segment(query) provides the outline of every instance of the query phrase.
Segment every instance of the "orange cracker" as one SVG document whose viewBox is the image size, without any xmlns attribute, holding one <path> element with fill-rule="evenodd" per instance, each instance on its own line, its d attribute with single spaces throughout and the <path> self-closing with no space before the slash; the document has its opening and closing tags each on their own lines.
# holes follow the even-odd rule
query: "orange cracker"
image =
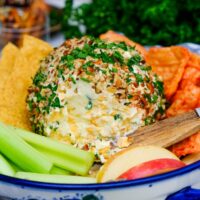
<svg viewBox="0 0 200 200">
<path fill-rule="evenodd" d="M 171 98 L 175 93 L 178 87 L 179 83 L 180 82 L 184 72 L 184 70 L 189 59 L 189 52 L 186 48 L 178 46 L 174 46 L 170 47 L 156 47 L 150 48 L 145 57 L 146 62 L 150 65 L 151 65 L 154 72 L 161 76 L 164 82 L 165 95 L 168 100 L 172 99 Z"/>
<path fill-rule="evenodd" d="M 176 93 L 172 99 L 172 103 L 168 110 L 167 109 L 167 114 L 168 118 L 170 116 L 176 115 L 176 113 L 180 113 L 188 111 L 196 108 L 197 107 L 198 107 L 200 99 L 200 71 L 198 68 L 187 65 L 186 69 L 185 70 L 181 81 L 178 89 Z"/>
<path fill-rule="evenodd" d="M 167 111 L 167 116 L 174 116 L 174 115 L 192 110 L 198 107 L 200 107 L 200 67 L 199 56 L 195 54 L 191 53 L 190 58 L 188 62 L 181 81 L 178 90 L 173 98 L 172 103 L 168 110 Z M 174 154 L 175 153 L 179 157 L 187 155 L 192 153 L 196 153 L 200 152 L 200 132 L 197 133 L 182 141 L 174 145 L 170 148 Z"/>
<path fill-rule="evenodd" d="M 174 145 L 169 149 L 179 157 L 194 153 L 196 153 L 200 152 L 200 132 L 197 133 L 186 139 Z"/>
<path fill-rule="evenodd" d="M 190 57 L 188 62 L 187 65 L 191 67 L 194 67 L 200 70 L 200 55 L 194 53 L 190 53 Z"/>
</svg>

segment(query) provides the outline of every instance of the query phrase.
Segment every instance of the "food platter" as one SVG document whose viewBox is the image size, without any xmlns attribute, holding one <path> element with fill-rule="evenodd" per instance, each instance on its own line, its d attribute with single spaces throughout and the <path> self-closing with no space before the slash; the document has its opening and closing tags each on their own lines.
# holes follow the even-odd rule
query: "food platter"
<svg viewBox="0 0 200 200">
<path fill-rule="evenodd" d="M 92 70 L 97 70 L 102 73 L 95 71 L 98 75 L 96 78 L 102 77 L 107 73 L 112 76 L 116 76 L 116 74 L 125 73 L 117 66 L 127 61 L 127 74 L 129 74 L 128 79 L 126 77 L 126 83 L 130 84 L 131 81 L 136 81 L 134 87 L 140 85 L 140 88 L 147 85 L 146 91 L 152 91 L 153 96 L 152 97 L 146 94 L 141 93 L 143 97 L 141 101 L 140 98 L 135 99 L 141 110 L 150 104 L 155 105 L 161 109 L 160 104 L 163 105 L 162 98 L 162 94 L 160 93 L 162 88 L 160 80 L 148 74 L 149 68 L 144 63 L 134 48 L 128 47 L 123 43 L 109 43 L 109 48 L 103 41 L 94 39 L 84 38 L 79 40 L 73 39 L 74 40 L 69 40 L 60 47 L 62 51 L 69 51 L 70 53 L 63 55 L 66 57 L 61 57 L 61 68 L 58 67 L 60 63 L 51 62 L 54 60 L 53 56 L 57 54 L 56 50 L 60 56 L 59 48 L 55 49 L 52 54 L 48 56 L 40 63 L 41 67 L 38 71 L 38 62 L 52 51 L 52 47 L 48 44 L 44 42 L 29 36 L 25 36 L 21 47 L 18 49 L 10 44 L 9 44 L 7 48 L 7 52 L 3 49 L 2 58 L 2 65 L 8 66 L 15 66 L 11 69 L 7 68 L 4 72 L 1 67 L 2 73 L 7 73 L 7 76 L 3 76 L 1 80 L 3 85 L 0 85 L 0 89 L 3 89 L 4 93 L 2 93 L 2 100 L 0 106 L 1 110 L 0 116 L 2 121 L 7 124 L 14 126 L 18 128 L 12 129 L 11 127 L 6 127 L 6 125 L 2 125 L 1 134 L 0 136 L 3 138 L 9 137 L 6 135 L 6 131 L 12 135 L 12 131 L 18 135 L 26 142 L 31 146 L 41 153 L 45 155 L 44 164 L 44 169 L 46 170 L 45 166 L 50 166 L 50 163 L 46 162 L 45 164 L 45 159 L 48 158 L 47 160 L 54 163 L 56 167 L 58 166 L 57 157 L 52 157 L 49 153 L 49 147 L 51 151 L 57 151 L 56 148 L 59 149 L 65 144 L 60 144 L 61 147 L 59 148 L 55 141 L 55 147 L 57 147 L 53 149 L 47 144 L 52 144 L 54 147 L 53 143 L 47 143 L 51 140 L 43 136 L 34 136 L 32 137 L 29 131 L 30 137 L 24 137 L 23 132 L 27 134 L 28 132 L 18 129 L 19 127 L 30 131 L 30 125 L 27 121 L 27 116 L 31 117 L 32 123 L 36 127 L 33 130 L 40 134 L 47 135 L 55 139 L 60 139 L 56 131 L 62 131 L 59 126 L 54 128 L 54 124 L 48 127 L 45 123 L 46 118 L 43 118 L 44 115 L 48 119 L 49 116 L 43 113 L 53 113 L 53 111 L 59 112 L 59 108 L 61 109 L 66 106 L 74 106 L 73 103 L 78 102 L 72 110 L 76 109 L 76 107 L 82 105 L 84 102 L 83 108 L 85 108 L 81 115 L 86 116 L 93 109 L 97 106 L 101 104 L 101 101 L 97 104 L 94 103 L 98 97 L 97 93 L 94 99 L 91 96 L 87 95 L 92 93 L 90 92 L 86 94 L 85 91 L 90 91 L 89 85 L 93 82 L 90 76 L 94 71 Z M 23 160 L 20 155 L 17 148 L 14 146 L 23 146 L 19 138 L 19 143 L 14 143 L 10 142 L 5 139 L 5 141 L 1 141 L 1 146 L 10 144 L 9 148 L 11 153 L 7 153 L 6 148 L 2 149 L 2 153 L 20 167 L 17 172 L 18 176 L 12 177 L 7 176 L 3 175 L 0 176 L 0 182 L 2 190 L 0 194 L 3 197 L 22 199 L 28 199 L 32 198 L 43 199 L 50 198 L 58 199 L 62 198 L 69 199 L 112 199 L 117 197 L 117 199 L 123 199 L 123 196 L 127 194 L 126 199 L 132 199 L 131 195 L 136 195 L 138 199 L 165 199 L 169 195 L 173 193 L 189 186 L 197 187 L 198 189 L 199 171 L 200 163 L 199 159 L 193 160 L 193 163 L 187 166 L 182 167 L 179 169 L 175 167 L 173 171 L 167 170 L 167 173 L 161 174 L 157 172 L 154 176 L 146 177 L 140 177 L 135 180 L 128 180 L 130 179 L 114 181 L 121 173 L 112 178 L 108 175 L 108 179 L 97 178 L 100 183 L 91 183 L 89 182 L 85 184 L 74 184 L 73 181 L 64 184 L 62 183 L 58 183 L 55 181 L 50 182 L 46 181 L 41 181 L 43 175 L 38 179 L 27 180 L 26 172 L 44 172 L 40 170 L 41 165 L 36 160 L 35 164 L 39 166 L 38 169 L 31 167 L 31 162 L 24 160 L 27 166 L 25 168 L 23 165 Z M 134 43 L 136 45 L 136 49 L 141 52 L 144 56 L 147 63 L 152 66 L 154 71 L 164 78 L 165 95 L 167 99 L 170 103 L 170 105 L 166 113 L 168 117 L 180 113 L 194 109 L 197 105 L 199 107 L 198 96 L 194 96 L 199 92 L 198 84 L 199 78 L 199 55 L 191 52 L 199 53 L 198 45 L 185 44 L 180 47 L 176 46 L 172 47 L 162 47 L 164 48 L 154 47 L 150 48 L 147 53 L 143 47 L 138 44 Z M 95 149 L 92 145 L 97 139 L 86 142 L 87 146 L 83 145 L 78 147 L 81 149 L 80 154 L 87 157 L 84 157 L 89 159 L 87 164 L 82 164 L 88 169 L 90 163 L 93 158 L 89 154 L 85 153 L 81 154 L 81 151 L 84 150 L 94 151 L 96 153 L 95 156 L 96 162 L 102 161 L 102 163 L 107 162 L 114 163 L 116 160 L 120 160 L 122 158 L 122 163 L 129 160 L 119 157 L 124 153 L 116 152 L 118 149 L 117 148 L 122 148 L 122 151 L 125 152 L 126 157 L 128 158 L 128 152 L 133 155 L 137 148 L 142 148 L 146 155 L 150 152 L 152 147 L 139 147 L 129 148 L 130 143 L 126 137 L 125 138 L 126 134 L 122 135 L 118 135 L 118 141 L 112 140 L 112 147 L 115 151 L 113 156 L 112 152 L 109 151 L 111 158 L 109 161 L 108 154 L 100 153 L 103 148 Z M 198 153 L 198 141 L 198 132 L 197 134 L 183 141 L 183 143 L 178 144 L 168 148 L 179 157 L 184 156 L 189 154 Z M 71 96 L 67 97 L 67 104 L 62 104 L 64 101 L 60 94 L 56 96 L 58 93 L 54 92 L 62 85 L 61 81 L 65 80 L 65 75 L 68 77 L 67 84 L 72 83 L 68 89 L 69 90 L 75 86 L 75 93 L 82 91 L 86 97 L 84 100 L 79 94 L 78 99 L 73 99 L 72 104 L 70 101 Z M 112 120 L 107 123 L 111 125 L 113 120 L 116 129 L 120 120 L 122 120 L 125 124 L 125 114 L 121 111 L 131 104 L 130 100 L 134 96 L 129 94 L 126 100 L 130 99 L 128 103 L 123 99 L 123 105 L 124 107 L 120 108 L 120 104 L 115 103 L 112 105 L 119 105 L 115 109 L 112 114 Z M 153 159 L 170 158 L 176 159 L 179 163 L 183 163 L 180 159 L 173 154 L 167 150 L 157 147 L 155 151 L 152 152 L 160 152 L 158 153 L 153 153 Z M 49 65 L 47 69 L 52 69 L 47 73 L 51 75 L 54 73 L 53 70 L 57 71 L 58 69 L 59 73 L 55 72 L 58 79 L 53 80 L 50 84 L 60 82 L 57 86 L 48 85 L 43 78 L 45 71 L 42 71 L 42 65 L 46 71 L 46 64 Z M 143 114 L 144 123 L 151 123 L 155 120 L 162 119 L 162 110 L 155 110 L 153 111 L 155 119 L 150 116 L 151 112 L 149 110 L 149 116 Z M 75 71 L 73 71 L 75 65 L 80 66 L 80 58 L 82 63 L 83 70 L 77 74 L 83 73 L 84 76 L 81 76 L 80 81 L 78 77 L 74 77 Z M 185 102 L 184 95 L 190 93 L 184 93 L 189 91 L 187 87 L 191 89 L 190 91 L 196 91 L 193 97 L 197 97 L 195 98 L 189 103 Z M 76 48 L 76 44 L 82 44 L 86 43 L 87 50 L 90 54 L 90 58 L 86 58 L 84 50 L 85 46 L 81 52 L 81 48 Z M 84 175 L 87 173 L 80 168 L 79 167 L 79 172 L 75 169 L 67 167 L 66 169 L 70 169 L 70 172 L 74 172 L 76 174 L 68 174 L 76 177 L 77 172 L 80 175 Z M 77 157 L 78 161 L 71 160 L 74 166 L 79 166 L 79 162 L 82 162 L 83 159 Z M 140 158 L 141 157 L 145 157 L 142 163 L 140 160 L 139 164 L 150 161 L 149 159 L 151 156 L 145 156 L 141 154 Z M 10 87 L 13 83 L 13 80 L 25 80 L 20 84 L 16 84 L 16 86 Z M 64 65 L 67 65 L 67 70 L 71 72 L 72 74 L 64 74 L 63 63 L 64 60 Z M 47 95 L 48 103 L 49 108 L 45 107 L 45 101 L 44 96 L 42 95 Z M 112 79 L 107 87 L 108 88 L 115 84 L 115 79 Z M 107 167 L 102 167 L 99 173 L 103 173 L 104 177 L 107 172 L 108 171 L 102 170 Z M 9 188 L 16 192 L 12 194 L 8 195 Z M 10 54 L 9 48 L 16 52 L 16 54 Z M 193 73 L 193 78 L 188 78 L 188 73 Z M 69 142 L 71 140 L 61 137 L 61 140 Z M 61 123 L 57 121 L 59 120 L 58 116 L 56 119 L 56 124 L 58 125 Z M 76 139 L 81 145 L 81 139 L 77 137 Z M 196 148 L 188 148 L 189 145 L 194 145 Z M 44 147 L 48 149 L 48 151 L 44 150 L 42 145 L 47 145 Z M 99 48 L 99 44 L 104 51 L 94 48 Z M 77 147 L 76 143 L 72 141 L 71 144 Z M 25 157 L 27 156 L 26 152 L 21 151 Z M 186 193 L 194 190 L 185 189 Z M 14 158 L 12 154 L 16 151 L 16 157 Z M 183 195 L 183 199 L 187 197 L 184 197 L 185 193 L 181 193 L 178 195 Z M 102 137 L 98 142 L 102 141 L 106 138 Z M 96 46 L 92 49 L 87 45 Z M 69 50 L 72 44 L 74 45 L 73 49 Z M 139 71 L 144 69 L 144 75 Z M 165 75 L 168 73 L 168 79 L 165 79 Z M 73 136 L 73 130 L 70 129 L 72 132 L 69 137 Z M 73 137 L 77 135 L 78 131 L 77 129 L 74 133 L 76 133 Z M 13 136 L 14 140 L 18 141 L 17 137 Z M 27 99 L 27 85 L 29 95 Z M 110 168 L 110 172 L 111 171 L 118 168 L 114 168 Z M 114 48 L 114 53 L 109 54 L 107 53 L 113 51 Z M 104 61 L 100 64 L 98 59 Z M 75 111 L 77 112 L 81 111 L 81 107 L 79 109 Z M 81 120 L 80 115 L 79 116 L 78 124 Z M 199 195 L 198 190 L 195 193 L 195 195 Z M 96 50 L 95 56 L 91 51 L 95 51 Z M 86 137 L 91 132 L 86 132 Z M 115 92 L 115 88 L 112 88 L 112 92 Z M 49 96 L 49 88 L 52 92 Z M 67 107 L 70 115 L 70 107 Z M 25 174 L 22 173 L 21 170 L 25 170 Z M 87 62 L 83 61 L 84 59 L 88 59 Z M 151 81 L 154 87 L 152 90 Z M 28 107 L 29 112 L 24 108 Z M 120 129 L 120 132 L 123 133 L 123 129 Z M 119 162 L 118 167 L 119 169 L 121 164 Z M 9 58 L 5 62 L 5 57 Z M 136 68 L 138 64 L 141 68 Z M 133 158 L 134 162 L 136 162 L 136 158 Z M 103 48 L 109 49 L 108 52 Z M 102 66 L 106 65 L 105 70 Z M 21 69 L 19 71 L 18 68 L 20 65 Z M 99 69 L 99 63 L 102 68 Z M 57 67 L 54 70 L 53 65 Z M 33 79 L 33 84 L 30 88 L 32 81 Z M 147 108 L 151 110 L 153 108 L 149 107 Z M 81 130 L 84 132 L 84 126 Z M 94 132 L 97 132 L 97 129 L 94 129 Z M 20 173 L 25 176 L 19 176 Z M 29 78 L 26 79 L 27 73 Z M 94 111 L 93 115 L 98 112 Z M 118 145 L 116 149 L 115 150 L 115 145 Z M 64 45 L 66 45 L 66 49 L 64 49 Z M 167 66 L 167 67 L 163 69 L 163 66 Z M 186 96 L 186 100 L 190 97 Z M 166 109 L 164 105 L 162 109 Z M 45 108 L 45 112 L 41 110 Z M 119 115 L 119 107 L 121 112 Z M 122 124 L 118 127 L 122 128 Z M 18 157 L 21 161 L 17 161 Z M 100 94 L 105 94 L 101 91 Z M 14 97 L 11 100 L 10 96 Z M 101 114 L 102 117 L 106 114 Z M 32 153 L 37 157 L 37 154 Z M 10 61 L 9 65 L 6 63 Z M 73 117 L 73 124 L 75 120 Z M 130 130 L 128 128 L 127 134 Z M 61 176 L 58 176 L 60 179 L 61 181 Z M 29 68 L 26 67 L 30 64 Z M 167 199 L 173 198 L 172 196 Z M 183 46 L 187 47 L 185 48 L 181 47 Z M 127 48 L 129 51 L 127 54 Z M 188 51 L 189 48 L 192 51 Z M 160 61 L 163 64 L 159 64 Z M 104 71 L 108 69 L 108 72 Z M 123 85 L 123 79 L 121 83 Z M 9 93 L 5 93 L 6 90 Z M 27 146 L 27 152 L 29 151 Z M 165 153 L 161 153 L 163 150 Z M 30 78 L 35 76 L 35 78 Z M 44 85 L 39 85 L 44 83 Z M 77 94 L 72 94 L 75 96 Z M 182 102 L 180 105 L 180 100 Z M 159 106 L 157 104 L 155 103 L 159 103 Z M 102 107 L 101 111 L 104 109 Z M 50 59 L 50 62 L 47 60 Z M 11 63 L 14 62 L 14 65 Z M 55 59 L 56 61 L 59 59 Z M 91 66 L 91 62 L 93 63 Z M 131 75 L 128 73 L 132 73 Z M 13 77 L 9 75 L 13 75 Z M 98 89 L 100 90 L 100 86 Z M 53 98 L 50 100 L 49 98 Z M 139 108 L 135 108 L 136 110 Z M 40 125 L 36 126 L 40 123 Z M 33 143 L 37 141 L 37 143 Z M 145 193 L 143 192 L 145 189 Z M 140 77 L 145 76 L 142 78 Z M 157 116 L 155 115 L 160 114 Z"/>
</svg>

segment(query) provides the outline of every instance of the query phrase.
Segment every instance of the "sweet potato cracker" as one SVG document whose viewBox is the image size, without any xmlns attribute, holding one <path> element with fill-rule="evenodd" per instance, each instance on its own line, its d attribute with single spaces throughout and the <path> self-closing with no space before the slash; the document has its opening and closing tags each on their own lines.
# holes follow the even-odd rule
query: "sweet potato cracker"
<svg viewBox="0 0 200 200">
<path fill-rule="evenodd" d="M 200 71 L 200 55 L 194 53 L 190 53 L 190 57 L 188 63 L 187 64 L 188 66 L 198 68 Z"/>
<path fill-rule="evenodd" d="M 165 95 L 168 100 L 172 99 L 171 98 L 175 93 L 178 87 L 179 82 L 180 82 L 184 72 L 184 70 L 189 59 L 189 52 L 186 48 L 177 46 L 173 46 L 171 47 L 165 47 L 159 48 L 161 47 L 156 47 L 150 48 L 145 57 L 146 62 L 150 65 L 152 66 L 153 71 L 162 77 L 164 82 Z"/>
<path fill-rule="evenodd" d="M 167 111 L 167 115 L 168 117 L 175 116 L 175 115 L 190 111 L 190 110 L 195 109 L 198 105 L 198 100 L 200 97 L 200 88 L 192 84 L 188 84 L 182 89 L 178 90 L 173 98 L 172 103 L 168 110 Z"/>
<path fill-rule="evenodd" d="M 198 107 L 200 107 L 200 56 L 196 54 L 192 53 L 190 53 L 190 57 L 185 69 L 182 79 L 179 85 L 179 87 L 172 100 L 172 104 L 171 105 L 167 111 L 167 115 L 168 117 L 177 115 L 177 114 L 189 111 L 194 109 Z M 184 156 L 192 153 L 196 153 L 200 152 L 200 132 L 197 133 L 182 141 L 177 144 L 173 145 L 170 150 L 180 157 L 180 156 Z"/>
<path fill-rule="evenodd" d="M 172 146 L 170 150 L 174 153 L 179 157 L 194 153 L 196 153 L 200 152 L 200 132 L 197 133 L 182 141 Z"/>
<path fill-rule="evenodd" d="M 0 121 L 9 124 L 22 128 L 26 129 L 30 129 L 30 125 L 28 116 L 28 112 L 26 106 L 26 97 L 28 93 L 28 89 L 32 82 L 32 77 L 34 77 L 39 67 L 39 63 L 41 59 L 51 52 L 53 48 L 47 43 L 36 38 L 29 36 L 24 36 L 22 43 L 22 47 L 18 50 L 18 54 L 16 53 L 15 60 L 13 54 L 8 51 L 6 58 L 5 56 L 1 58 L 1 62 L 7 62 L 4 60 L 13 60 L 13 62 L 7 63 L 6 66 L 10 69 L 8 74 L 7 70 L 0 75 L 2 77 L 6 76 L 7 77 L 1 89 L 1 95 L 2 101 L 0 101 Z M 8 48 L 7 45 L 4 50 Z"/>
<path fill-rule="evenodd" d="M 189 111 L 198 107 L 200 99 L 200 69 L 196 68 L 197 67 L 192 67 L 189 65 L 188 64 L 184 72 L 181 82 L 180 81 L 179 87 L 175 95 L 172 99 L 172 103 L 171 105 L 167 111 L 167 116 L 173 116 L 177 114 L 177 113 L 181 113 Z"/>
</svg>

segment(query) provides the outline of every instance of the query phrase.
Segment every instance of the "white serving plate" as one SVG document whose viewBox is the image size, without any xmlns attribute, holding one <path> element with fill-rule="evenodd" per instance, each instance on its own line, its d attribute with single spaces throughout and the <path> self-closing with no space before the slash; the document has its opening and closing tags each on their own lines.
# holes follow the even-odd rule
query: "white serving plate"
<svg viewBox="0 0 200 200">
<path fill-rule="evenodd" d="M 177 170 L 172 171 L 167 173 L 150 177 L 135 180 L 127 181 L 115 182 L 96 184 L 56 184 L 37 182 L 14 178 L 2 175 L 0 175 L 0 199 L 5 200 L 13 199 L 20 200 L 89 200 L 166 200 L 196 200 L 200 199 L 200 161 L 197 162 Z"/>
</svg>

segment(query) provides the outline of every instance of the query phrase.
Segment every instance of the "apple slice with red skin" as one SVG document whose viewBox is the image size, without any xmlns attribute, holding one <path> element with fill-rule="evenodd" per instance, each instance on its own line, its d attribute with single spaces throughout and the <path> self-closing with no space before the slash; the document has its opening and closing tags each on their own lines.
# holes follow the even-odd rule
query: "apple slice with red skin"
<svg viewBox="0 0 200 200">
<path fill-rule="evenodd" d="M 97 181 L 100 182 L 105 182 L 112 181 L 116 180 L 119 176 L 127 171 L 133 167 L 152 160 L 162 159 L 165 158 L 172 159 L 180 161 L 180 159 L 174 154 L 168 150 L 160 147 L 149 145 L 151 146 L 131 146 L 117 153 L 113 156 L 110 157 L 106 163 L 102 166 L 97 175 Z"/>
<path fill-rule="evenodd" d="M 161 159 L 151 160 L 140 164 L 133 167 L 118 177 L 117 180 L 123 179 L 127 180 L 131 180 L 145 177 L 163 173 L 170 171 L 186 166 L 184 162 L 175 159 L 165 158 Z"/>
</svg>

